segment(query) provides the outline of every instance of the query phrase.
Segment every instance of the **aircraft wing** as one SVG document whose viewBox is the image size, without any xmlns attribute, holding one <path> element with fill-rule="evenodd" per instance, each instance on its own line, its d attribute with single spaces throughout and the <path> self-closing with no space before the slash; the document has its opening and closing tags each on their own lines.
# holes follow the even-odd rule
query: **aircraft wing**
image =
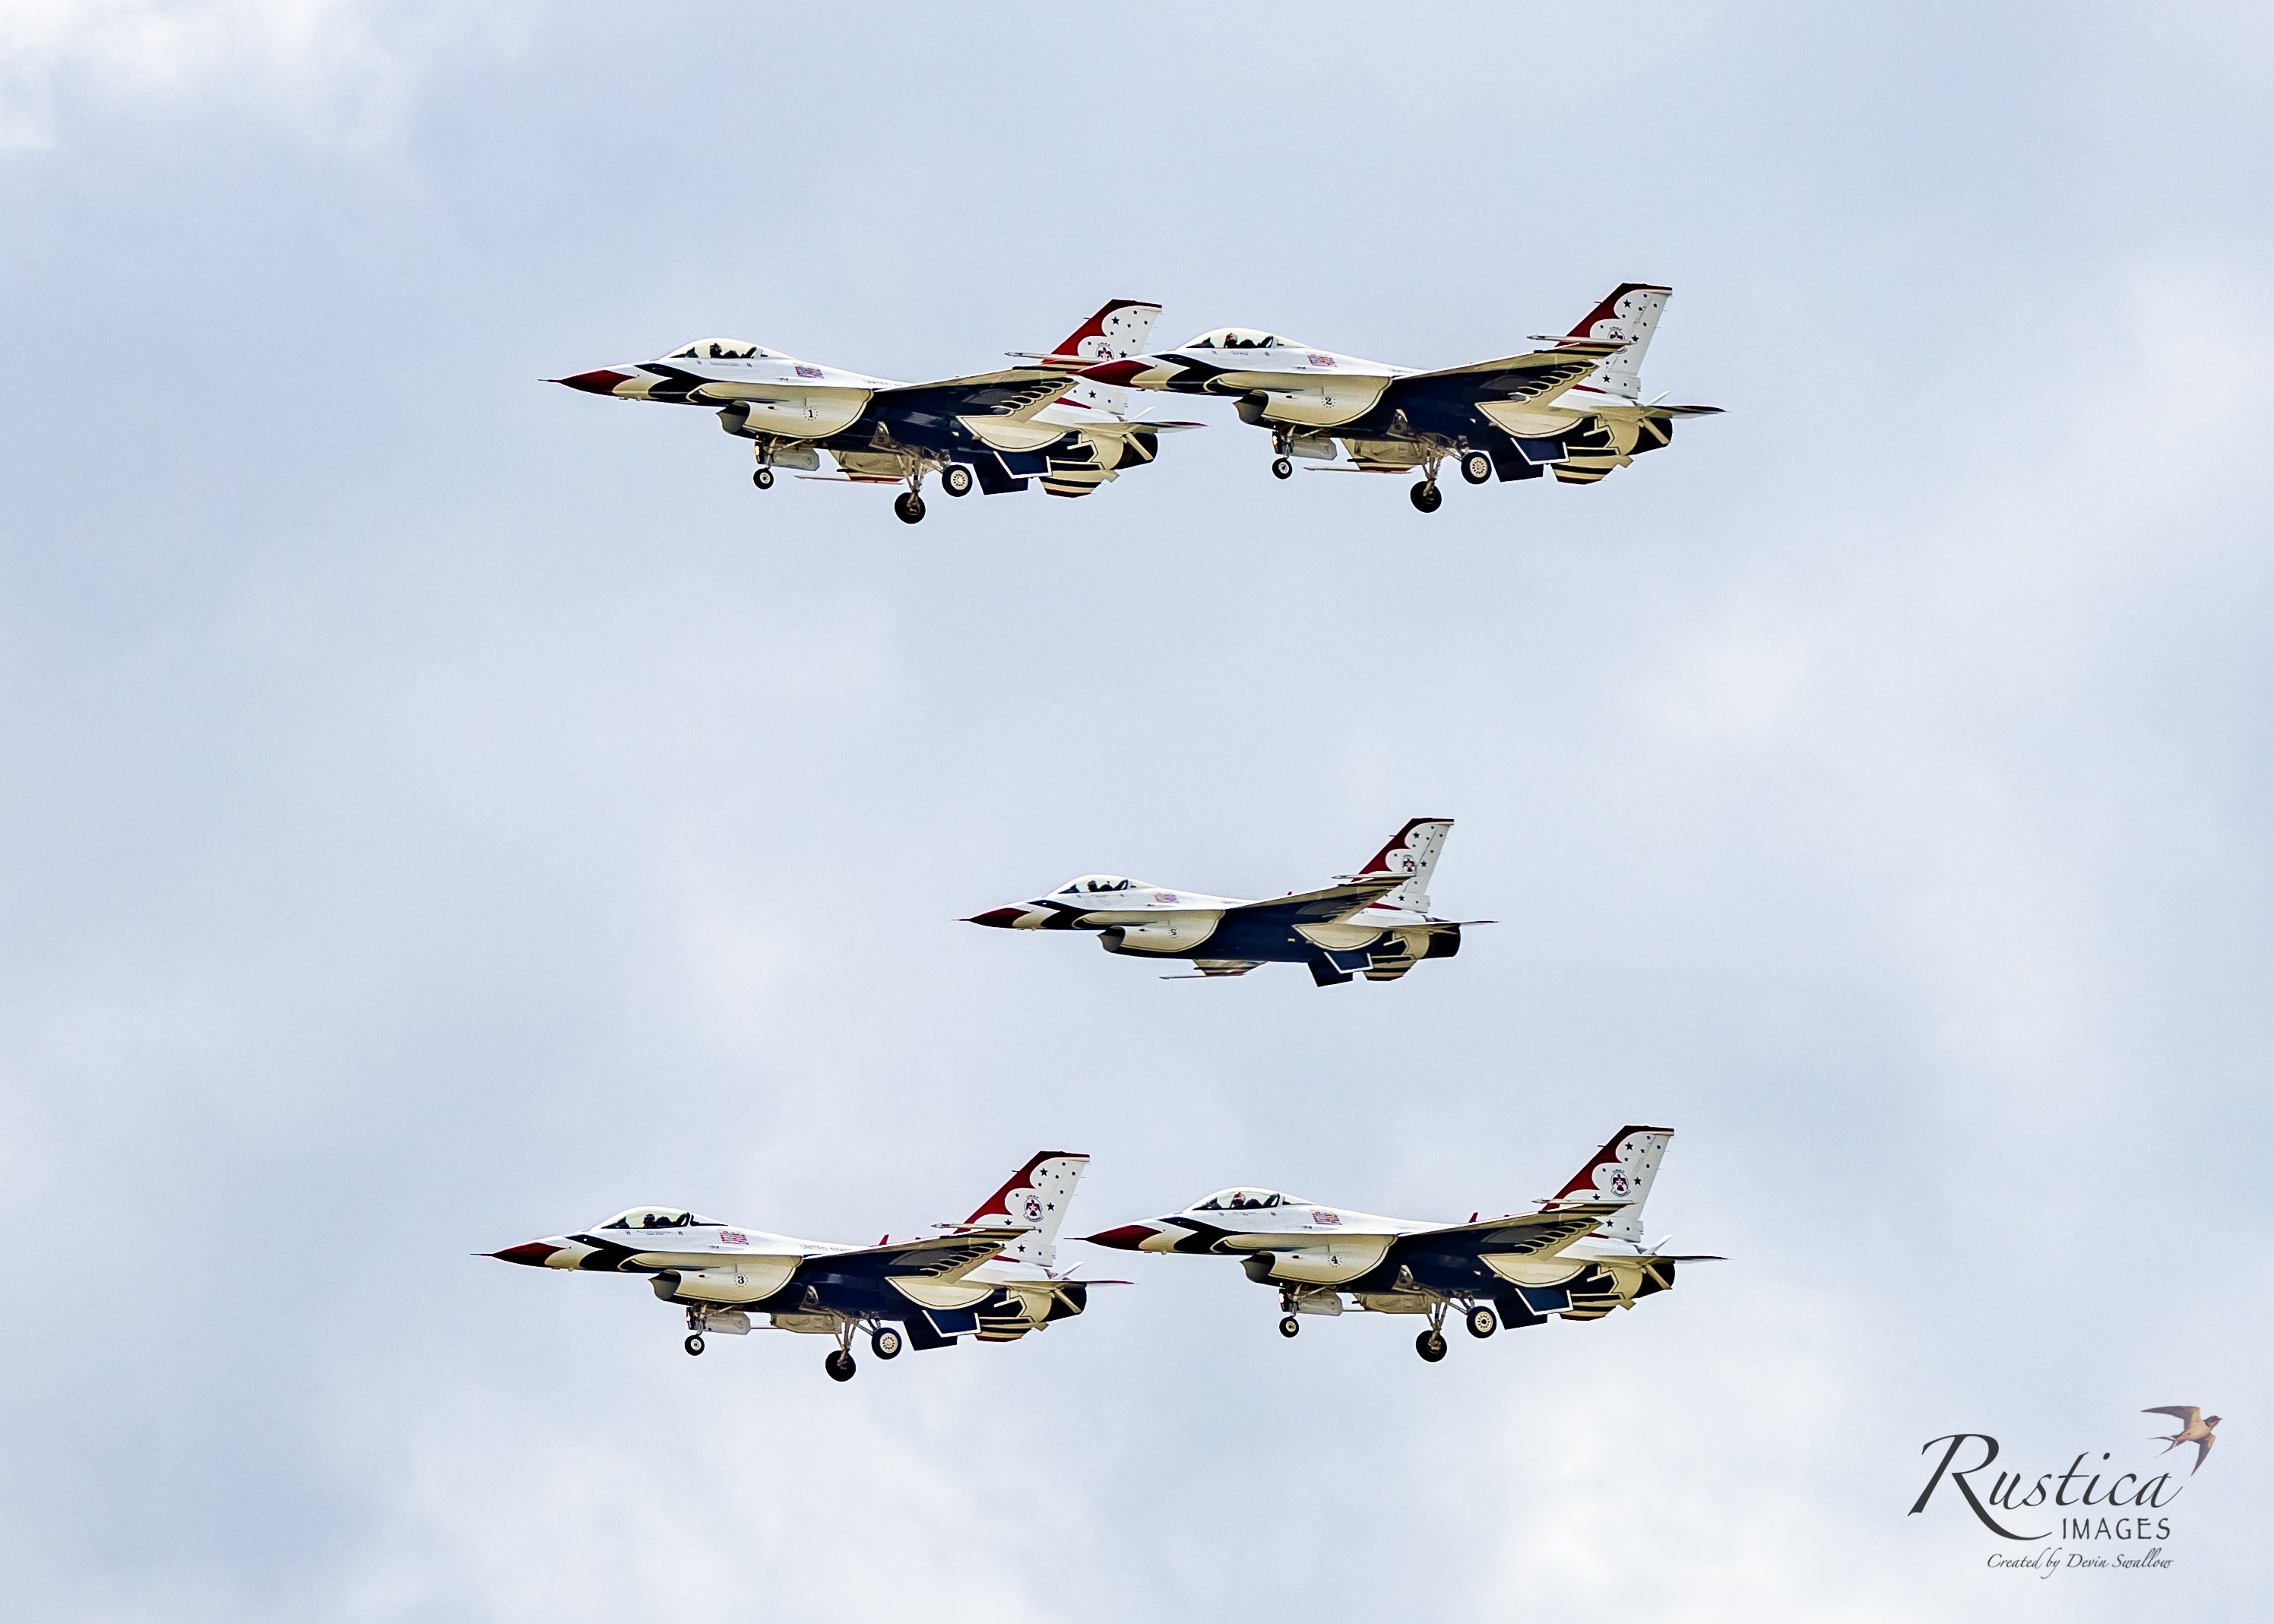
<svg viewBox="0 0 2274 1624">
<path fill-rule="evenodd" d="M 1409 876 L 1400 872 L 1364 876 L 1317 891 L 1243 904 L 1224 910 L 1227 919 L 1236 915 L 1246 921 L 1296 925 L 1331 923 L 1346 919 L 1384 894 L 1404 883 Z"/>
<path fill-rule="evenodd" d="M 1075 381 L 1068 372 L 1028 366 L 877 390 L 874 397 L 876 407 L 950 415 L 1014 414 L 1031 412 L 1058 398 Z"/>
<path fill-rule="evenodd" d="M 1472 1258 L 1488 1253 L 1502 1255 L 1547 1255 L 1594 1230 L 1602 1219 L 1623 1209 L 1621 1203 L 1573 1203 L 1552 1211 L 1515 1214 L 1480 1222 L 1448 1226 L 1401 1236 L 1392 1247 L 1392 1258 L 1415 1253 Z"/>
<path fill-rule="evenodd" d="M 1026 1229 L 1004 1228 L 965 1230 L 883 1245 L 817 1254 L 808 1259 L 805 1267 L 877 1278 L 918 1276 L 946 1281 L 956 1279 L 997 1256 L 1003 1249 L 1031 1232 Z"/>
<path fill-rule="evenodd" d="M 1623 346 L 1591 341 L 1457 366 L 1404 375 L 1393 380 L 1385 390 L 1381 403 L 1392 408 L 1404 398 L 1485 400 L 1546 403 L 1594 371 L 1602 357 Z"/>
</svg>

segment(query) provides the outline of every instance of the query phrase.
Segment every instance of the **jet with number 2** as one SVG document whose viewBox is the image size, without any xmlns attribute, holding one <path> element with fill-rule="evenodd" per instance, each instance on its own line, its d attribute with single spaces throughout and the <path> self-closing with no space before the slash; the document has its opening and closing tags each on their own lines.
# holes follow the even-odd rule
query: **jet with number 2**
<svg viewBox="0 0 2274 1624">
<path fill-rule="evenodd" d="M 1529 1213 L 1452 1224 L 1390 1218 L 1320 1205 L 1268 1189 L 1242 1187 L 1219 1191 L 1179 1213 L 1082 1237 L 1090 1244 L 1125 1251 L 1237 1257 L 1249 1279 L 1279 1291 L 1282 1335 L 1298 1336 L 1303 1315 L 1338 1316 L 1349 1309 L 1428 1318 L 1415 1343 L 1421 1358 L 1434 1363 L 1448 1351 L 1442 1327 L 1449 1310 L 1459 1308 L 1472 1337 L 1489 1338 L 1499 1327 L 1540 1326 L 1550 1317 L 1592 1321 L 1674 1286 L 1677 1265 L 1720 1259 L 1670 1256 L 1644 1244 L 1642 1210 L 1673 1130 L 1631 1124 L 1623 1128 L 1556 1193 Z"/>
<path fill-rule="evenodd" d="M 1339 439 L 1350 461 L 1316 470 L 1423 474 L 1410 492 L 1414 507 L 1427 514 L 1442 505 L 1437 470 L 1450 459 L 1470 484 L 1536 478 L 1549 471 L 1564 483 L 1592 483 L 1670 441 L 1675 418 L 1716 413 L 1720 408 L 1642 401 L 1638 370 L 1671 289 L 1626 282 L 1609 294 L 1568 334 L 1538 350 L 1449 368 L 1415 370 L 1325 351 L 1266 331 L 1239 327 L 1216 328 L 1171 351 L 1107 360 L 1086 371 L 1086 378 L 1120 386 L 1234 398 L 1240 418 L 1272 433 L 1276 477 L 1291 477 L 1297 457 L 1333 463 Z"/>
<path fill-rule="evenodd" d="M 1046 897 L 988 910 L 964 921 L 1003 929 L 1096 931 L 1108 953 L 1190 961 L 1198 978 L 1239 976 L 1269 962 L 1306 963 L 1319 986 L 1345 983 L 1362 972 L 1370 981 L 1395 981 L 1423 959 L 1450 958 L 1458 951 L 1464 926 L 1492 921 L 1439 920 L 1430 913 L 1429 881 L 1453 820 L 1413 818 L 1359 872 L 1323 889 L 1254 902 L 1167 889 L 1117 875 L 1083 875 Z"/>
<path fill-rule="evenodd" d="M 829 1336 L 838 1343 L 825 1362 L 829 1376 L 844 1382 L 855 1373 L 851 1339 L 863 1328 L 878 1359 L 894 1359 L 907 1342 L 922 1350 L 947 1347 L 967 1334 L 982 1342 L 1011 1341 L 1084 1312 L 1088 1286 L 1113 1282 L 1079 1282 L 1055 1272 L 1055 1243 L 1088 1156 L 1044 1151 L 1033 1157 L 962 1224 L 940 1226 L 938 1234 L 866 1246 L 811 1242 L 727 1224 L 679 1207 L 633 1207 L 585 1231 L 517 1244 L 486 1256 L 526 1266 L 644 1275 L 660 1300 L 685 1309 L 687 1353 L 701 1355 L 708 1335 L 745 1335 L 755 1327 Z"/>
<path fill-rule="evenodd" d="M 950 496 L 1021 492 L 1035 479 L 1051 495 L 1078 497 L 1156 457 L 1160 434 L 1200 425 L 1128 417 L 1129 391 L 1075 375 L 1085 367 L 1141 350 L 1161 307 L 1141 301 L 1115 300 L 1104 305 L 1052 350 L 1012 368 L 923 383 L 900 383 L 814 364 L 742 340 L 699 340 L 656 360 L 600 369 L 553 380 L 597 395 L 712 408 L 727 432 L 752 441 L 757 464 L 752 481 L 761 491 L 772 488 L 777 469 L 798 470 L 802 477 L 907 487 L 893 502 L 897 516 L 912 525 L 923 518 L 922 484 L 935 471 Z M 834 476 L 818 473 L 825 450 L 841 470 Z"/>
</svg>

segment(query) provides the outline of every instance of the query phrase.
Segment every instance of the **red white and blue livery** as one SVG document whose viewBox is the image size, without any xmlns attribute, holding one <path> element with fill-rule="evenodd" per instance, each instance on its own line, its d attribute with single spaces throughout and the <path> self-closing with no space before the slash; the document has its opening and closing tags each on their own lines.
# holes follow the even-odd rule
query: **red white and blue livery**
<svg viewBox="0 0 2274 1624">
<path fill-rule="evenodd" d="M 1459 951 L 1464 926 L 1491 921 L 1443 920 L 1433 914 L 1428 885 L 1453 820 L 1425 817 L 1412 819 L 1361 870 L 1325 888 L 1264 900 L 1246 900 L 1170 888 L 1117 875 L 1085 874 L 1045 896 L 971 915 L 967 922 L 1013 929 L 1095 931 L 1111 954 L 1190 962 L 1197 978 L 1240 976 L 1266 962 L 1306 964 L 1319 986 L 1345 983 L 1362 973 L 1369 981 L 1395 981 L 1423 959 L 1451 958 Z"/>
<path fill-rule="evenodd" d="M 1558 1192 L 1527 1213 L 1452 1223 L 1392 1218 L 1321 1204 L 1263 1187 L 1235 1187 L 1216 1192 L 1178 1213 L 1081 1238 L 1123 1251 L 1236 1258 L 1249 1278 L 1278 1291 L 1283 1336 L 1298 1336 L 1304 1316 L 1363 1312 L 1427 1317 L 1415 1345 L 1422 1359 L 1436 1363 L 1448 1350 L 1442 1327 L 1449 1312 L 1458 1311 L 1472 1337 L 1487 1338 L 1502 1327 L 1540 1326 L 1551 1318 L 1591 1321 L 1673 1287 L 1678 1265 L 1719 1259 L 1672 1256 L 1644 1243 L 1643 1207 L 1674 1131 L 1660 1126 L 1623 1126 Z"/>
<path fill-rule="evenodd" d="M 855 1375 L 852 1338 L 863 1329 L 877 1357 L 892 1360 L 908 1344 L 919 1350 L 944 1349 L 967 1335 L 979 1342 L 1008 1342 L 1084 1312 L 1088 1286 L 1109 1282 L 1078 1282 L 1055 1271 L 1056 1238 L 1088 1157 L 1076 1153 L 1039 1152 L 961 1224 L 935 1226 L 938 1233 L 867 1246 L 809 1241 L 727 1223 L 675 1207 L 628 1208 L 588 1230 L 524 1243 L 487 1255 L 509 1262 L 559 1269 L 637 1274 L 648 1280 L 658 1297 L 685 1311 L 685 1351 L 699 1356 L 709 1335 L 744 1335 L 756 1327 L 828 1336 L 837 1344 L 825 1362 L 828 1375 L 841 1382 Z"/>
<path fill-rule="evenodd" d="M 1080 496 L 1156 457 L 1160 435 L 1197 424 L 1138 421 L 1128 417 L 1129 391 L 1078 372 L 1142 349 L 1160 307 L 1152 302 L 1111 300 L 1049 353 L 1015 357 L 1025 365 L 924 383 L 904 383 L 815 364 L 742 340 L 707 339 L 687 344 L 656 360 L 594 370 L 553 381 L 614 399 L 659 402 L 712 409 L 727 432 L 751 442 L 757 462 L 752 483 L 771 490 L 778 470 L 861 484 L 904 485 L 894 513 L 908 524 L 923 518 L 922 485 L 935 472 L 949 495 L 1019 492 L 1035 481 L 1050 495 Z M 821 473 L 825 452 L 840 471 Z"/>
<path fill-rule="evenodd" d="M 1411 369 L 1325 350 L 1264 329 L 1227 327 L 1205 333 L 1173 350 L 1105 361 L 1084 376 L 1118 386 L 1232 398 L 1240 418 L 1271 433 L 1276 477 L 1291 477 L 1298 458 L 1315 460 L 1321 470 L 1422 474 L 1410 492 L 1414 506 L 1427 514 L 1442 506 L 1438 469 L 1450 460 L 1470 484 L 1532 479 L 1551 472 L 1562 483 L 1592 483 L 1670 442 L 1675 418 L 1714 413 L 1719 408 L 1643 401 L 1638 371 L 1671 289 L 1626 282 L 1612 291 L 1566 335 L 1533 351 L 1441 369 Z M 1337 440 L 1348 460 L 1337 462 Z"/>
</svg>

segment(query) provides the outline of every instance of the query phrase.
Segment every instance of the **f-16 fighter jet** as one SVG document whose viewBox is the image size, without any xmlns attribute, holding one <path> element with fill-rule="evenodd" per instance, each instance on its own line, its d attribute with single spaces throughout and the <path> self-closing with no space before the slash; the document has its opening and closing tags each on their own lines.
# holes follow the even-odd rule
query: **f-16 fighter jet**
<svg viewBox="0 0 2274 1624">
<path fill-rule="evenodd" d="M 1346 471 L 1423 474 L 1410 492 L 1414 507 L 1428 514 L 1442 504 L 1437 470 L 1449 458 L 1471 484 L 1535 478 L 1551 470 L 1561 482 L 1587 484 L 1671 441 L 1675 418 L 1715 413 L 1719 407 L 1666 405 L 1641 400 L 1638 371 L 1670 289 L 1628 282 L 1616 289 L 1549 349 L 1449 368 L 1419 371 L 1321 350 L 1270 332 L 1242 327 L 1216 328 L 1171 351 L 1104 361 L 1083 373 L 1090 380 L 1142 388 L 1235 397 L 1240 418 L 1272 432 L 1276 477 L 1291 477 L 1295 457 L 1333 461 L 1339 439 L 1351 458 Z"/>
<path fill-rule="evenodd" d="M 1039 1152 L 962 1224 L 937 1226 L 942 1233 L 868 1247 L 811 1242 L 727 1224 L 679 1207 L 631 1207 L 583 1232 L 525 1243 L 486 1255 L 531 1267 L 644 1274 L 660 1300 L 685 1309 L 685 1352 L 701 1355 L 709 1334 L 747 1335 L 756 1317 L 772 1329 L 830 1336 L 838 1344 L 825 1360 L 829 1376 L 844 1382 L 856 1372 L 850 1343 L 864 1329 L 877 1358 L 891 1360 L 908 1343 L 919 1350 L 944 1348 L 967 1334 L 982 1342 L 1007 1342 L 1084 1311 L 1089 1284 L 1122 1282 L 1078 1282 L 1054 1271 L 1056 1238 L 1088 1157 L 1069 1152 Z"/>
<path fill-rule="evenodd" d="M 1362 972 L 1370 981 L 1396 981 L 1421 959 L 1450 958 L 1459 951 L 1463 926 L 1491 921 L 1443 921 L 1432 915 L 1427 888 L 1453 820 L 1420 817 L 1409 822 L 1359 872 L 1325 888 L 1268 900 L 1248 901 L 1168 889 L 1115 875 L 1083 875 L 1047 896 L 971 915 L 966 922 L 1008 929 L 1096 930 L 1108 953 L 1191 961 L 1197 975 L 1185 979 L 1239 976 L 1267 962 L 1304 962 L 1320 987 L 1347 982 Z"/>
<path fill-rule="evenodd" d="M 1032 478 L 1054 496 L 1080 496 L 1156 456 L 1160 434 L 1199 425 L 1131 420 L 1127 391 L 1110 383 L 1077 379 L 1080 369 L 1141 349 L 1160 307 L 1142 301 L 1111 301 L 1048 354 L 1021 357 L 1028 365 L 926 383 L 905 384 L 809 363 L 744 341 L 715 339 L 688 344 L 659 359 L 584 372 L 552 381 L 610 397 L 713 408 L 727 433 L 752 440 L 757 462 L 752 481 L 761 491 L 772 488 L 778 468 L 862 484 L 906 485 L 893 511 L 911 525 L 923 518 L 922 483 L 935 470 L 950 496 L 1024 491 Z M 829 452 L 841 473 L 819 475 L 821 452 Z"/>
<path fill-rule="evenodd" d="M 1530 1213 L 1452 1225 L 1389 1218 L 1320 1205 L 1265 1188 L 1221 1190 L 1176 1214 L 1081 1237 L 1092 1244 L 1128 1251 L 1238 1256 L 1248 1278 L 1279 1290 L 1282 1335 L 1299 1335 L 1301 1314 L 1340 1315 L 1346 1308 L 1428 1317 L 1415 1345 L 1424 1361 L 1441 1361 L 1448 1348 L 1441 1329 L 1449 1309 L 1459 1308 L 1473 1337 L 1488 1338 L 1500 1327 L 1540 1325 L 1549 1316 L 1588 1321 L 1674 1286 L 1677 1264 L 1718 1259 L 1668 1256 L 1643 1245 L 1642 1208 L 1673 1130 L 1633 1124 L 1622 1129 L 1555 1194 Z"/>
</svg>

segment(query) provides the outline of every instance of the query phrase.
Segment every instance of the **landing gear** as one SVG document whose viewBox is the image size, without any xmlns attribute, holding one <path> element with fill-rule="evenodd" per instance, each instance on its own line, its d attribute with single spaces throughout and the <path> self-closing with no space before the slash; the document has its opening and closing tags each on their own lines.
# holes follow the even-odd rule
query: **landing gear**
<svg viewBox="0 0 2274 1624">
<path fill-rule="evenodd" d="M 1299 1335 L 1301 1328 L 1299 1320 L 1294 1314 L 1291 1313 L 1284 1317 L 1278 1323 L 1278 1329 L 1283 1337 L 1291 1339 Z"/>
<path fill-rule="evenodd" d="M 1439 1331 L 1433 1328 L 1420 1332 L 1416 1341 L 1417 1352 L 1425 1362 L 1435 1363 L 1444 1358 L 1448 1350 L 1447 1342 Z"/>
<path fill-rule="evenodd" d="M 1472 450 L 1465 454 L 1459 462 L 1463 477 L 1472 485 L 1484 485 L 1493 475 L 1494 466 L 1490 457 L 1486 452 Z"/>
<path fill-rule="evenodd" d="M 1271 470 L 1275 477 L 1283 480 L 1290 479 L 1294 470 L 1291 460 L 1284 455 L 1276 458 L 1271 464 Z"/>
<path fill-rule="evenodd" d="M 752 482 L 758 490 L 764 491 L 772 489 L 775 482 L 775 474 L 771 467 L 760 466 L 752 473 Z"/>
<path fill-rule="evenodd" d="M 1416 508 L 1425 514 L 1434 513 L 1442 506 L 1442 495 L 1432 477 L 1416 483 L 1410 490 L 1410 499 Z"/>
<path fill-rule="evenodd" d="M 830 1378 L 840 1383 L 851 1380 L 856 1371 L 855 1362 L 850 1353 L 841 1349 L 830 1352 L 825 1362 L 825 1367 Z"/>
<path fill-rule="evenodd" d="M 1466 1317 L 1466 1327 L 1472 1336 L 1480 1340 L 1491 1337 L 1498 1327 L 1497 1317 L 1491 1308 L 1478 1304 L 1471 1309 Z"/>
<path fill-rule="evenodd" d="M 941 485 L 950 497 L 960 498 L 968 494 L 974 485 L 974 476 L 968 468 L 960 464 L 951 464 L 941 472 Z"/>
<path fill-rule="evenodd" d="M 888 1327 L 881 1327 L 872 1332 L 870 1340 L 872 1353 L 881 1360 L 889 1360 L 897 1357 L 902 1350 L 903 1341 L 901 1335 L 898 1330 Z"/>
<path fill-rule="evenodd" d="M 911 490 L 895 498 L 893 505 L 895 515 L 904 523 L 911 525 L 920 523 L 925 515 L 925 505 L 919 495 Z"/>
<path fill-rule="evenodd" d="M 704 1351 L 705 1344 L 704 1336 L 698 1333 L 689 1335 L 684 1340 L 682 1345 L 686 1353 L 690 1356 L 699 1356 Z"/>
</svg>

